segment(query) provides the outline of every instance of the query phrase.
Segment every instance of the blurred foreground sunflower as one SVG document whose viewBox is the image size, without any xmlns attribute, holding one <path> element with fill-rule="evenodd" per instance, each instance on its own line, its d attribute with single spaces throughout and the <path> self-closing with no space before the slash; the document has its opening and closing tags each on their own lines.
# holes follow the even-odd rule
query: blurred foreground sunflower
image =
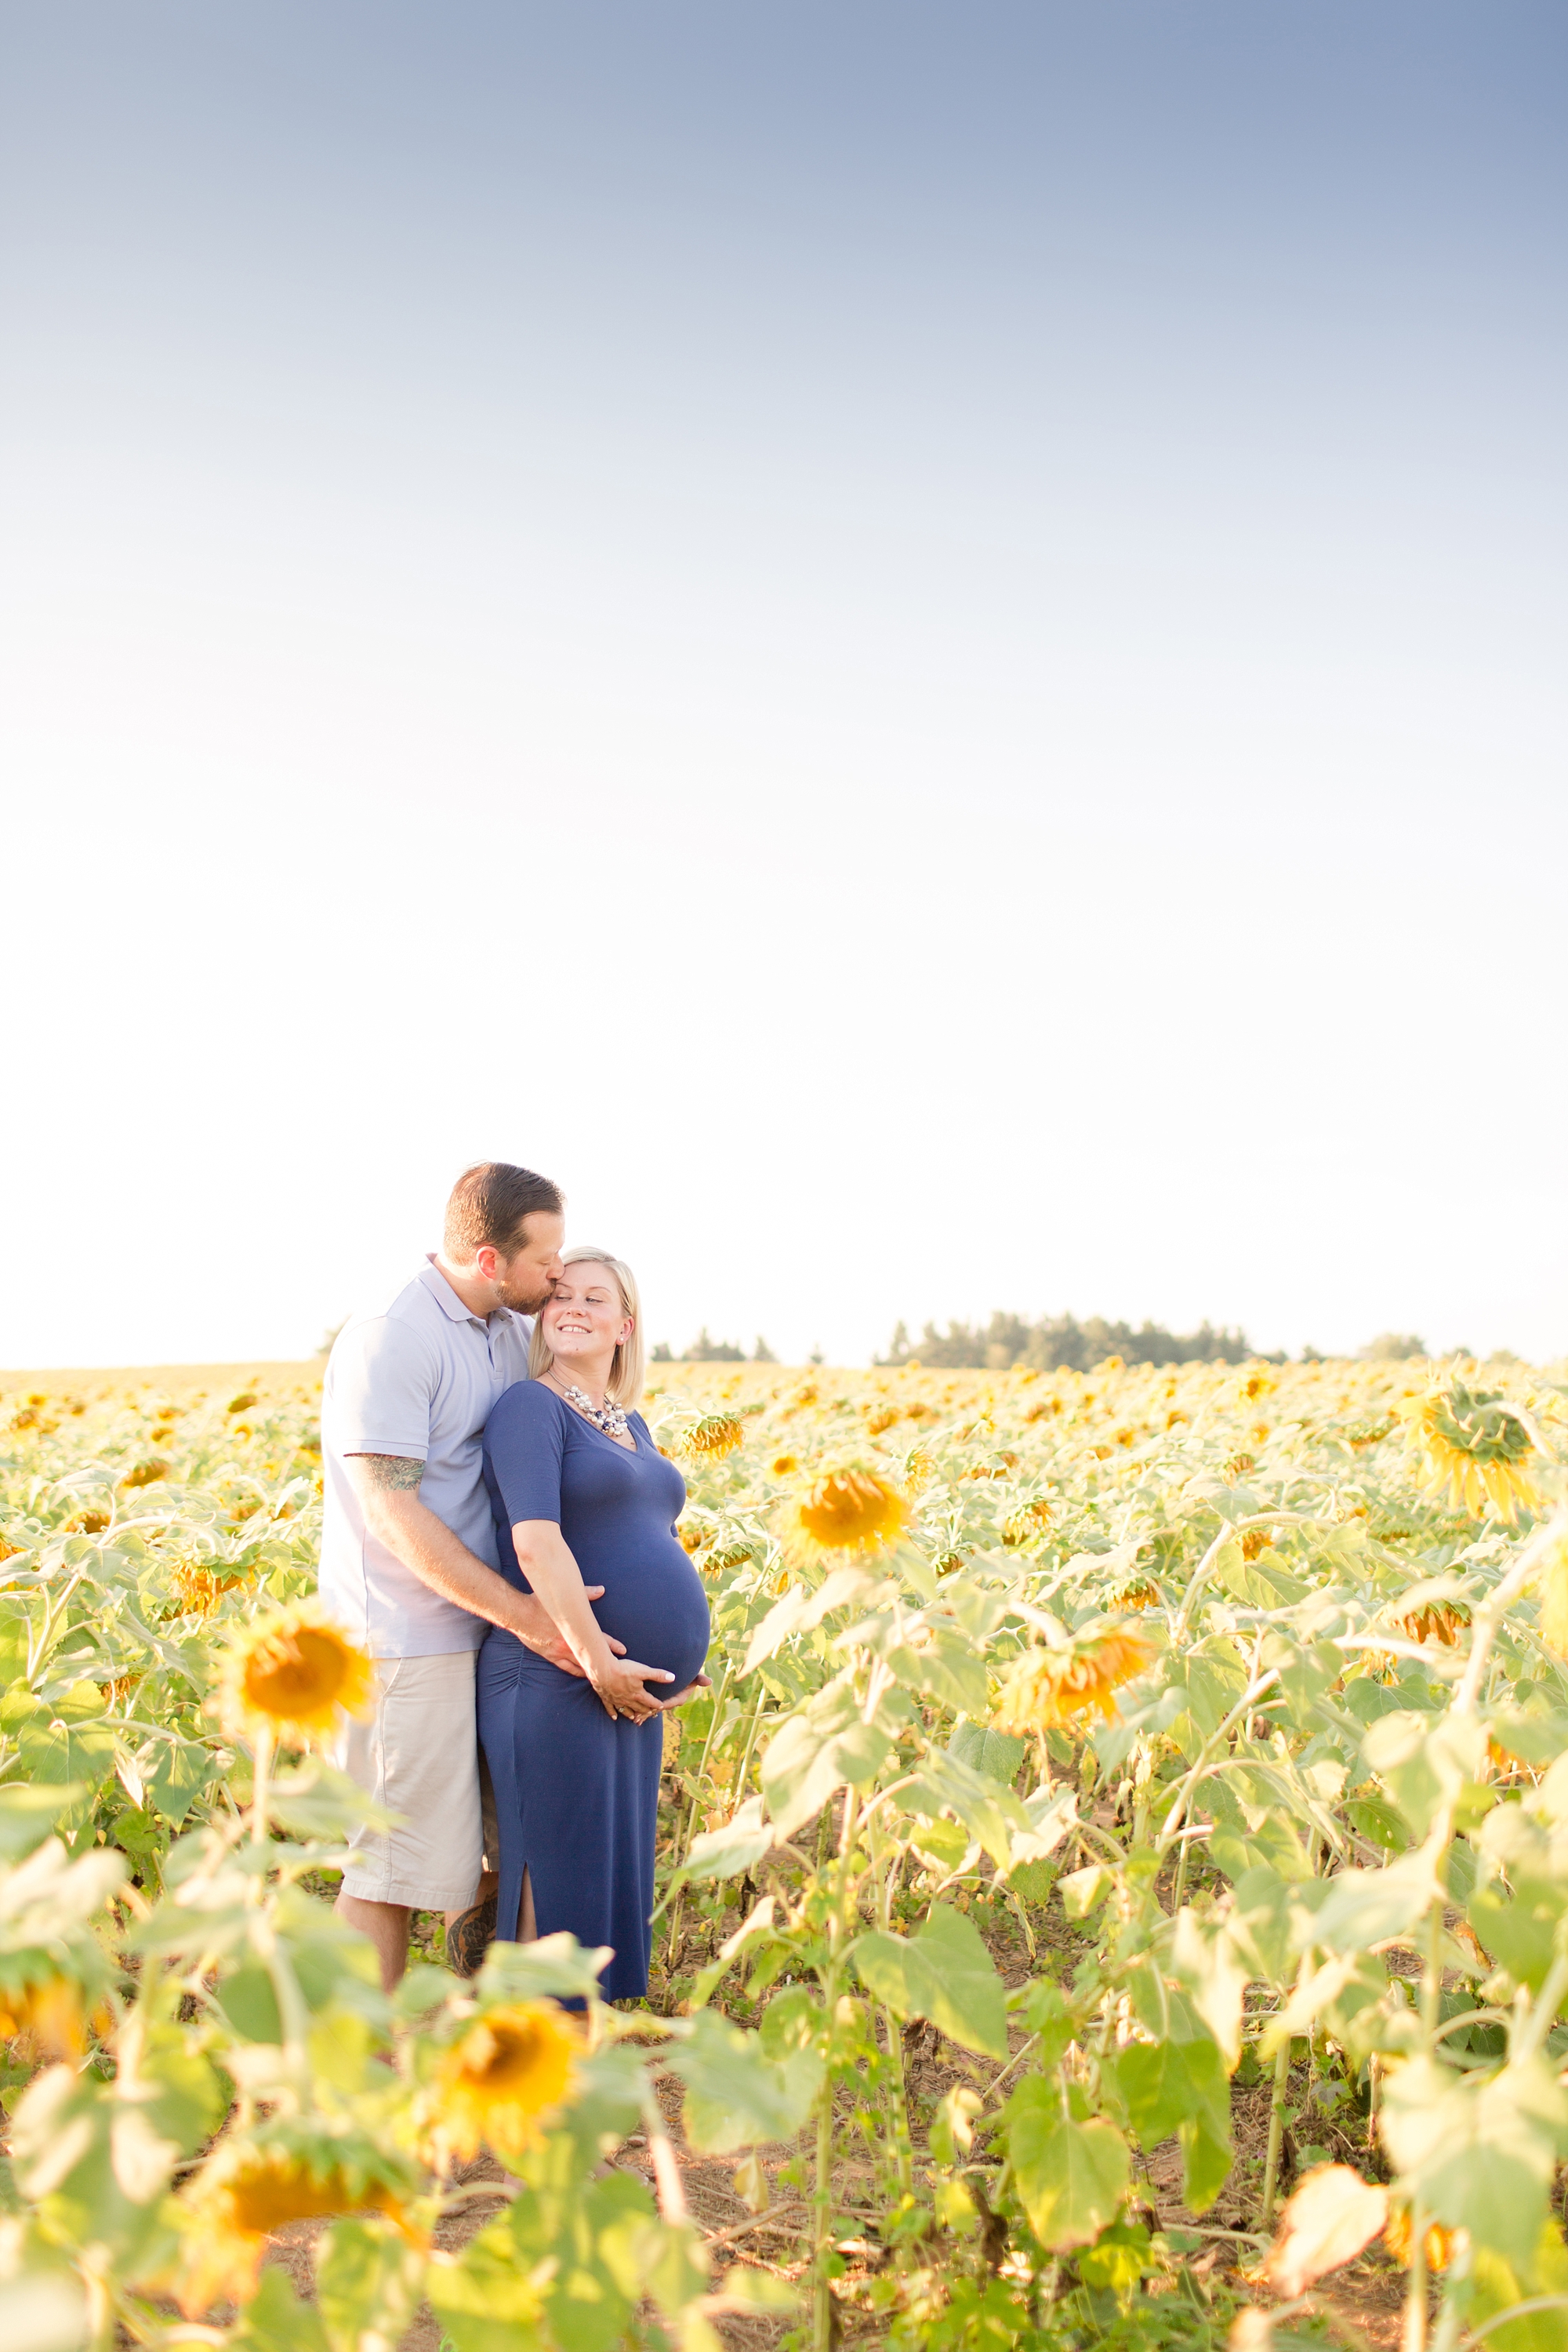
<svg viewBox="0 0 1568 2352">
<path fill-rule="evenodd" d="M 0 2039 L 9 2040 L 25 2034 L 43 2056 L 55 2060 L 81 2056 L 86 2047 L 84 2004 L 80 1988 L 68 1979 L 51 1974 L 43 1979 L 0 1987 Z"/>
<path fill-rule="evenodd" d="M 1537 1508 L 1542 1499 L 1528 1463 L 1537 1445 L 1523 1415 L 1498 1391 L 1476 1391 L 1456 1378 L 1395 1408 L 1409 1423 L 1409 1444 L 1413 1454 L 1425 1465 L 1426 1491 L 1446 1496 L 1451 1507 L 1479 1517 L 1489 1507 L 1511 1524 L 1521 1507 Z"/>
<path fill-rule="evenodd" d="M 304 2122 L 292 2119 L 264 2126 L 256 2137 L 223 2144 L 181 2201 L 187 2218 L 184 2270 L 177 2297 L 187 2318 L 195 2318 L 220 2300 L 242 2303 L 254 2292 L 268 2238 L 287 2222 L 366 2210 L 381 2211 L 400 2224 L 411 2185 L 398 2159 L 381 2154 L 368 2139 L 340 2137 Z"/>
<path fill-rule="evenodd" d="M 909 1507 L 905 1496 L 890 1481 L 872 1471 L 848 1468 L 826 1473 L 792 1500 L 784 1514 L 784 1533 L 793 1548 L 813 1553 L 868 1550 L 898 1539 L 909 1523 Z"/>
<path fill-rule="evenodd" d="M 1154 1657 L 1153 1646 L 1141 1632 L 1119 1621 L 1081 1632 L 1062 1648 L 1033 1647 L 1013 1664 L 1004 1685 L 995 1721 L 997 1728 L 1025 1735 L 1064 1726 L 1075 1716 L 1091 1708 L 1109 1720 L 1117 1714 L 1110 1693 L 1145 1670 Z"/>
<path fill-rule="evenodd" d="M 1559 1658 L 1568 1662 L 1568 1537 L 1559 1536 L 1551 1545 L 1536 1582 L 1540 1603 L 1539 1630 L 1543 1643 Z"/>
<path fill-rule="evenodd" d="M 351 1643 L 316 1601 L 305 1599 L 255 1622 L 237 1636 L 223 1658 L 220 1683 L 223 1719 L 232 1732 L 252 1734 L 268 1729 L 275 1738 L 312 1744 L 334 1736 L 342 1713 L 362 1716 L 369 1712 L 374 1688 L 372 1661 Z"/>
<path fill-rule="evenodd" d="M 1384 2247 L 1401 2268 L 1408 2269 L 1412 2263 L 1413 2236 L 1410 2210 L 1406 2205 L 1393 2209 L 1383 2233 Z M 1434 2274 L 1447 2271 L 1453 2259 L 1459 2233 L 1434 2222 L 1425 2231 L 1426 2267 Z"/>
<path fill-rule="evenodd" d="M 578 2032 L 563 2011 L 545 2001 L 495 2006 L 478 2018 L 443 2056 L 436 2083 L 437 2140 L 458 2157 L 470 2159 L 486 2142 L 498 2156 L 518 2155 L 542 2139 L 543 2122 L 569 2096 L 581 2044 Z"/>
</svg>

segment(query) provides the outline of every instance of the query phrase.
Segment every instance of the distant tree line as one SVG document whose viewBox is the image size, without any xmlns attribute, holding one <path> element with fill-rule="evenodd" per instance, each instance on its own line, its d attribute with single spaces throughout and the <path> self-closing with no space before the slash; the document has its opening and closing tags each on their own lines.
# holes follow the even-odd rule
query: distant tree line
<svg viewBox="0 0 1568 2352">
<path fill-rule="evenodd" d="M 1060 1367 L 1086 1370 L 1114 1354 L 1127 1363 L 1169 1364 L 1196 1360 L 1240 1362 L 1254 1354 L 1241 1329 L 1215 1328 L 1205 1320 L 1195 1332 L 1181 1336 L 1146 1320 L 1136 1329 L 1128 1323 L 1092 1317 L 1081 1323 L 1070 1314 L 1034 1321 L 997 1311 L 984 1326 L 951 1321 L 943 1333 L 928 1321 L 919 1340 L 911 1341 L 905 1323 L 898 1323 L 887 1355 L 874 1360 L 882 1366 L 898 1366 L 915 1360 L 924 1366 L 945 1369 L 1027 1367 L 1043 1370 Z M 1282 1354 L 1268 1360 L 1285 1361 Z"/>
<path fill-rule="evenodd" d="M 667 1342 L 661 1342 L 653 1349 L 650 1360 L 658 1362 L 682 1361 L 775 1363 L 778 1360 L 763 1337 L 758 1335 L 752 1353 L 749 1358 L 744 1349 L 731 1341 L 712 1339 L 705 1325 L 697 1337 L 677 1360 Z"/>
</svg>

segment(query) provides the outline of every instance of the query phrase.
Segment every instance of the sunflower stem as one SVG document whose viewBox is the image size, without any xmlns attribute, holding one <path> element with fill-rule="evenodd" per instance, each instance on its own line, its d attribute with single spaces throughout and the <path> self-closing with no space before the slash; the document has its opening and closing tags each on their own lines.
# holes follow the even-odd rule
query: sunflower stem
<svg viewBox="0 0 1568 2352">
<path fill-rule="evenodd" d="M 737 1801 L 744 1801 L 747 1779 L 764 1707 L 768 1695 L 765 1684 L 759 1683 L 759 1690 L 742 1756 L 734 1784 Z"/>
<path fill-rule="evenodd" d="M 833 2073 L 830 2059 L 818 2096 L 813 2200 L 813 2294 L 812 2339 L 813 2352 L 832 2352 L 832 2301 L 826 2263 L 831 2237 L 832 2185 L 831 2179 L 834 2116 Z M 829 2032 L 837 1982 L 837 1969 L 833 1969 L 823 1987 L 828 2005 Z"/>
<path fill-rule="evenodd" d="M 255 1730 L 251 1840 L 257 1847 L 266 1847 L 269 1833 L 268 1817 L 271 1768 L 274 1755 L 275 1737 L 270 1723 L 261 1722 Z"/>
<path fill-rule="evenodd" d="M 720 1722 L 730 1675 L 730 1663 L 728 1658 L 713 1696 L 712 1711 L 694 1779 L 699 1785 L 693 1794 L 687 1822 L 677 1857 L 678 1866 L 684 1864 L 689 1856 L 700 1800 L 700 1783 L 706 1772 L 710 1750 Z"/>
<path fill-rule="evenodd" d="M 1266 2230 L 1272 2226 L 1278 2185 L 1293 2039 L 1287 2033 L 1276 2056 L 1268 2126 L 1261 2211 L 1261 2226 Z"/>
</svg>

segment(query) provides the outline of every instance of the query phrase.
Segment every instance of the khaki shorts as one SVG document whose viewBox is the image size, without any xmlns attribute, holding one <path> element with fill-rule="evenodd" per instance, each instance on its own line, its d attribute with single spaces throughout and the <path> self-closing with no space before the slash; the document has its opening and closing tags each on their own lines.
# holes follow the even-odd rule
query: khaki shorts
<svg viewBox="0 0 1568 2352">
<path fill-rule="evenodd" d="M 466 1909 L 474 1898 L 483 1861 L 480 1769 L 475 1712 L 475 1652 L 376 1661 L 377 1699 L 374 1714 L 365 1721 L 350 1721 L 333 1759 L 375 1803 L 401 1818 L 390 1831 L 357 1830 L 349 1840 L 354 1857 L 342 1880 L 342 1893 L 359 1899 L 447 1912 Z"/>
</svg>

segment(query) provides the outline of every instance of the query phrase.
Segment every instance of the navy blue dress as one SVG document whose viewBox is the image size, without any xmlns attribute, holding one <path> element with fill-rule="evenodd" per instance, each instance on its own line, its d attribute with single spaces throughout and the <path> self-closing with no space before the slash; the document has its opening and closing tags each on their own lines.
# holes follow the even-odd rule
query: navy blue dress
<svg viewBox="0 0 1568 2352">
<path fill-rule="evenodd" d="M 612 1945 L 616 1955 L 600 1981 L 605 1999 L 637 1998 L 647 1993 L 663 1715 L 640 1725 L 611 1717 L 589 1682 L 544 1661 L 507 1631 L 492 1627 L 479 1655 L 478 1728 L 494 1788 L 500 1845 L 498 1925 L 503 1939 L 516 1937 L 524 1870 L 530 1876 L 539 1935 L 568 1930 L 587 1947 Z M 507 1389 L 492 1409 L 483 1437 L 483 1468 L 494 1515 L 501 1574 L 519 1591 L 531 1591 L 518 1563 L 510 1528 L 529 1520 L 556 1521 L 586 1583 L 605 1588 L 594 1612 L 605 1632 L 625 1643 L 626 1656 L 673 1674 L 671 1684 L 647 1685 L 656 1696 L 683 1690 L 701 1668 L 710 1641 L 708 1599 L 674 1528 L 687 1495 L 681 1474 L 658 1452 L 640 1414 L 628 1416 L 636 1454 L 617 1444 L 542 1382 L 531 1379 Z"/>
</svg>

